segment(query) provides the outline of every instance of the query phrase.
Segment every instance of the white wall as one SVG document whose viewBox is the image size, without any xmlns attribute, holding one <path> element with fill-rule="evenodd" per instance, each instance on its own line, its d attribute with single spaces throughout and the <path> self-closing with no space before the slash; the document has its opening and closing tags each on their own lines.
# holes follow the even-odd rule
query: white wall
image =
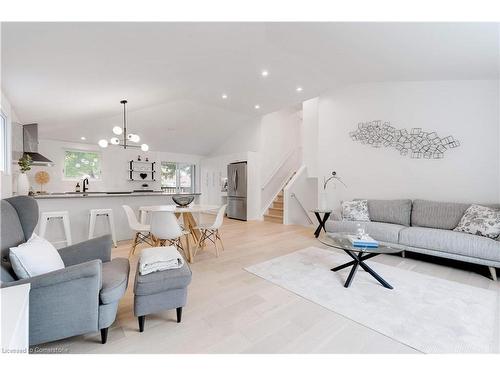
<svg viewBox="0 0 500 375">
<path fill-rule="evenodd" d="M 301 122 L 300 111 L 294 108 L 289 108 L 263 116 L 261 123 L 261 137 L 259 153 L 260 157 L 263 162 L 260 169 L 262 183 L 264 184 L 280 166 L 288 154 L 300 146 L 300 126 Z"/>
<path fill-rule="evenodd" d="M 221 155 L 237 154 L 237 153 L 249 151 L 255 152 L 259 151 L 261 144 L 261 119 L 259 118 L 249 122 L 246 126 L 242 127 L 225 139 L 221 139 L 221 144 L 208 155 L 211 157 Z"/>
<path fill-rule="evenodd" d="M 318 114 L 319 98 L 314 98 L 303 102 L 302 110 L 302 122 L 300 126 L 300 133 L 303 164 L 307 169 L 309 177 L 318 177 L 318 163 L 319 157 L 318 153 L 319 131 Z"/>
<path fill-rule="evenodd" d="M 161 185 L 159 173 L 161 161 L 166 161 L 185 162 L 195 164 L 198 170 L 201 156 L 197 155 L 150 151 L 146 153 L 141 151 L 111 147 L 103 149 L 96 145 L 80 143 L 73 143 L 50 140 L 39 140 L 39 152 L 51 160 L 55 163 L 55 167 L 49 167 L 33 166 L 29 173 L 30 183 L 36 191 L 41 188 L 35 184 L 34 177 L 35 173 L 40 170 L 46 170 L 50 175 L 51 181 L 43 187 L 48 192 L 56 192 L 75 191 L 75 186 L 77 181 L 68 181 L 63 179 L 63 167 L 64 153 L 65 149 L 91 150 L 100 152 L 102 157 L 102 179 L 99 181 L 90 181 L 89 188 L 90 191 L 128 191 L 141 188 L 142 181 L 128 181 L 128 161 L 132 159 L 136 160 L 137 156 L 140 155 L 143 161 L 147 155 L 150 161 L 156 161 L 156 167 L 157 175 L 156 182 L 147 182 L 150 189 L 159 190 Z M 197 189 L 199 192 L 199 176 L 196 182 Z M 15 175 L 17 175 L 17 167 L 16 170 Z"/>
<path fill-rule="evenodd" d="M 499 202 L 499 87 L 497 81 L 443 81 L 439 82 L 428 82 L 366 83 L 340 88 L 320 97 L 318 113 L 319 117 L 319 170 L 321 176 L 325 176 L 335 169 L 349 188 L 331 190 L 329 198 L 331 205 L 338 205 L 340 200 L 359 197 L 389 199 L 394 198 L 426 199 L 463 202 Z M 420 127 L 427 131 L 436 131 L 440 137 L 451 135 L 461 142 L 461 147 L 446 151 L 444 159 L 437 160 L 417 159 L 401 156 L 392 148 L 375 148 L 350 140 L 349 132 L 355 130 L 358 123 L 372 120 L 390 121 L 393 126 L 400 128 Z"/>
</svg>

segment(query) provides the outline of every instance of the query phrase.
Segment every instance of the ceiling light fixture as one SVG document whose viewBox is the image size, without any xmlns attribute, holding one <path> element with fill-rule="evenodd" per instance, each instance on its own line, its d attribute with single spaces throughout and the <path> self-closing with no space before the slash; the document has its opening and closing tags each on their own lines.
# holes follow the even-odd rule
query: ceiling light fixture
<svg viewBox="0 0 500 375">
<path fill-rule="evenodd" d="M 126 108 L 127 100 L 123 100 L 119 102 L 123 105 L 123 128 L 116 126 L 112 127 L 112 132 L 116 135 L 122 135 L 123 133 L 123 138 L 121 140 L 116 137 L 111 138 L 109 142 L 105 139 L 101 139 L 98 143 L 100 147 L 107 148 L 109 143 L 123 147 L 124 149 L 131 148 L 139 148 L 145 152 L 149 150 L 149 146 L 146 144 L 138 145 L 134 145 L 127 143 L 128 141 L 136 143 L 140 141 L 139 135 L 132 133 L 127 133 L 127 127 Z"/>
<path fill-rule="evenodd" d="M 261 73 L 261 74 L 263 77 L 267 77 L 269 74 L 270 73 L 266 70 L 263 70 Z"/>
<path fill-rule="evenodd" d="M 80 139 L 84 141 L 86 140 L 86 137 L 82 136 Z"/>
<path fill-rule="evenodd" d="M 297 93 L 298 92 L 302 92 L 303 90 L 303 88 L 299 86 L 299 87 L 296 88 Z"/>
<path fill-rule="evenodd" d="M 253 107 L 256 109 L 260 109 L 260 105 L 258 104 L 257 104 Z"/>
<path fill-rule="evenodd" d="M 228 95 L 227 94 L 222 94 L 221 96 L 223 100 L 224 98 L 224 100 L 228 98 Z"/>
</svg>

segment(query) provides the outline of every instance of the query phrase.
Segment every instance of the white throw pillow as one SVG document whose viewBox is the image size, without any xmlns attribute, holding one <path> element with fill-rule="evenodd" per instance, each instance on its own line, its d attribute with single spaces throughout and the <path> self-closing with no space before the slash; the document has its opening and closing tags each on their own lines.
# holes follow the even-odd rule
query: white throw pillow
<svg viewBox="0 0 500 375">
<path fill-rule="evenodd" d="M 454 231 L 463 232 L 488 237 L 494 239 L 500 235 L 500 210 L 478 205 L 472 204 L 466 211 Z"/>
<path fill-rule="evenodd" d="M 33 233 L 32 237 L 27 242 L 15 247 L 10 248 L 9 256 L 12 267 L 15 273 L 19 279 L 23 279 L 28 278 L 60 269 L 65 267 L 61 257 L 53 245 L 48 241 L 41 237 L 40 237 Z"/>
<path fill-rule="evenodd" d="M 354 201 L 346 201 L 342 202 L 342 221 L 370 221 L 367 200 L 356 200 Z"/>
</svg>

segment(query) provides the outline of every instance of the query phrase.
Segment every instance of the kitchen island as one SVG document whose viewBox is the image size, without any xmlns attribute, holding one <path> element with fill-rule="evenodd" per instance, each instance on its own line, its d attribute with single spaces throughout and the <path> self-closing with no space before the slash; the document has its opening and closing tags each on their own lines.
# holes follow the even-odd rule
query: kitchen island
<svg viewBox="0 0 500 375">
<path fill-rule="evenodd" d="M 38 202 L 40 212 L 51 211 L 68 211 L 70 220 L 71 232 L 73 243 L 77 243 L 88 239 L 89 217 L 89 209 L 95 209 L 112 208 L 114 216 L 117 241 L 132 239 L 134 233 L 129 227 L 126 215 L 121 205 L 129 205 L 134 211 L 138 217 L 139 213 L 138 209 L 142 206 L 163 205 L 175 204 L 172 199 L 172 196 L 183 194 L 176 194 L 161 192 L 145 192 L 111 192 L 59 193 L 41 194 L 33 196 Z M 46 238 L 52 242 L 61 241 L 64 237 L 64 233 L 62 223 L 57 221 L 49 223 L 47 227 Z M 106 219 L 101 217 L 97 219 L 94 237 L 104 234 L 109 233 L 108 223 Z M 184 195 L 195 195 L 195 203 L 198 203 L 199 199 L 200 193 L 186 194 Z M 36 231 L 38 234 L 38 225 Z"/>
</svg>

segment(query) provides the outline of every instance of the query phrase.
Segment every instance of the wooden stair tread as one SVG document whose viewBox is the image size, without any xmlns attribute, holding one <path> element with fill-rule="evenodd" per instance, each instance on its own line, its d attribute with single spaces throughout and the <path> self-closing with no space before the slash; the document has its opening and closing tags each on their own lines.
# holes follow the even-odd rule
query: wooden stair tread
<svg viewBox="0 0 500 375">
<path fill-rule="evenodd" d="M 282 219 L 282 217 L 280 216 L 270 214 L 266 214 L 263 216 L 271 218 Z"/>
</svg>

